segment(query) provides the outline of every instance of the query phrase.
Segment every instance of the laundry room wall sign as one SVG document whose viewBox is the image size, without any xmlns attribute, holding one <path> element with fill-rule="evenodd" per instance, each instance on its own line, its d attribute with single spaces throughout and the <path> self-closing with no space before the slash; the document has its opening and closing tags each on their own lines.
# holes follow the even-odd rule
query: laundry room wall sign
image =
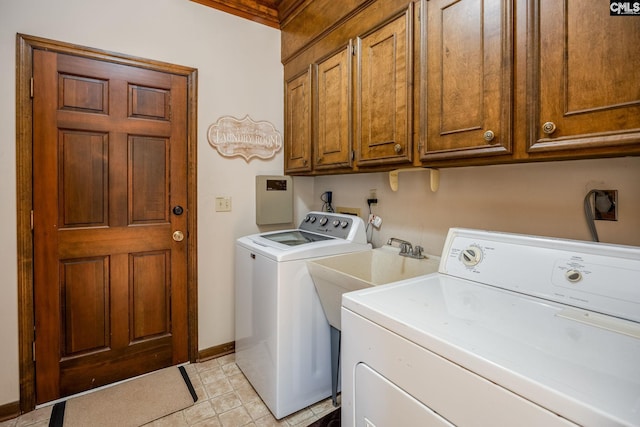
<svg viewBox="0 0 640 427">
<path fill-rule="evenodd" d="M 251 158 L 256 157 L 263 159 L 267 159 L 271 158 L 281 149 L 283 144 L 281 135 L 269 121 L 255 121 L 247 115 L 243 119 L 239 119 L 229 116 L 220 117 L 215 123 L 209 126 L 207 136 L 210 145 L 216 149 L 220 155 L 226 157 L 241 156 L 248 162 Z"/>
</svg>

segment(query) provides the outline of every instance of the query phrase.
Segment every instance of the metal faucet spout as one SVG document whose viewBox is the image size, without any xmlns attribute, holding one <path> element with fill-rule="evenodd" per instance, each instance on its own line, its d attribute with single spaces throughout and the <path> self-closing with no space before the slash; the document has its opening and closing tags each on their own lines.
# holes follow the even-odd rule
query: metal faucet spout
<svg viewBox="0 0 640 427">
<path fill-rule="evenodd" d="M 388 238 L 387 245 L 388 245 L 392 246 L 394 242 L 398 243 L 400 247 L 403 244 L 408 244 L 406 245 L 412 246 L 411 243 L 405 240 L 400 239 L 393 237 L 389 239 Z"/>
<path fill-rule="evenodd" d="M 403 256 L 407 256 L 412 253 L 412 244 L 408 241 L 392 237 L 387 241 L 387 245 L 388 245 L 392 246 L 394 242 L 398 243 L 400 248 L 400 250 L 399 255 Z"/>
</svg>

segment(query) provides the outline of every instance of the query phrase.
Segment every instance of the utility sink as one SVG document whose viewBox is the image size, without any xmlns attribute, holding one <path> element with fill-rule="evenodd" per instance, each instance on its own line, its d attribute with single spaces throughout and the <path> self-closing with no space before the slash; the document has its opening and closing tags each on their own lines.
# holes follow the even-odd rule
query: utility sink
<svg viewBox="0 0 640 427">
<path fill-rule="evenodd" d="M 439 264 L 439 257 L 428 256 L 422 259 L 400 256 L 397 248 L 388 246 L 370 250 L 315 259 L 307 262 L 308 268 L 321 301 L 322 306 L 330 325 L 341 331 L 340 313 L 342 293 L 349 292 L 378 285 L 382 285 L 436 272 Z"/>
</svg>

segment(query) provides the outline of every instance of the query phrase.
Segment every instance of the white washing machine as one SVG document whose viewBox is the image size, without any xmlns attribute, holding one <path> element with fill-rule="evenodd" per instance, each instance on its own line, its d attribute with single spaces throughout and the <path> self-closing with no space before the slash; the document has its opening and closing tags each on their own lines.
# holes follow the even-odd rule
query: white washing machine
<svg viewBox="0 0 640 427">
<path fill-rule="evenodd" d="M 640 426 L 640 247 L 623 246 L 452 228 L 447 237 L 438 273 L 343 295 L 342 305 L 342 427 L 425 426 Z"/>
<path fill-rule="evenodd" d="M 372 249 L 367 242 L 364 222 L 359 217 L 325 212 L 309 212 L 297 229 L 250 235 L 237 240 L 235 257 L 235 323 L 235 347 L 237 364 L 275 417 L 279 419 L 319 401 L 331 395 L 330 329 L 306 265 L 308 259 Z"/>
</svg>

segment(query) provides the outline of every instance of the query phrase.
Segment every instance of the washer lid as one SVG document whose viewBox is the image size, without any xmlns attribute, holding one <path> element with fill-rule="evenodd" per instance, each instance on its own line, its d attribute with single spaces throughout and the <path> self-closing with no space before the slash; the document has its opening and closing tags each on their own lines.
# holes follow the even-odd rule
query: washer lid
<svg viewBox="0 0 640 427">
<path fill-rule="evenodd" d="M 291 247 L 314 242 L 333 239 L 333 237 L 308 232 L 301 230 L 286 230 L 286 231 L 264 234 L 261 235 L 264 239 Z"/>
<path fill-rule="evenodd" d="M 640 340 L 629 335 L 578 321 L 563 315 L 569 306 L 437 273 L 430 275 L 343 295 L 343 307 L 353 311 L 395 333 L 574 422 L 589 425 L 604 424 L 637 425 L 640 410 Z M 610 321 L 638 331 L 640 324 L 607 316 Z"/>
</svg>

